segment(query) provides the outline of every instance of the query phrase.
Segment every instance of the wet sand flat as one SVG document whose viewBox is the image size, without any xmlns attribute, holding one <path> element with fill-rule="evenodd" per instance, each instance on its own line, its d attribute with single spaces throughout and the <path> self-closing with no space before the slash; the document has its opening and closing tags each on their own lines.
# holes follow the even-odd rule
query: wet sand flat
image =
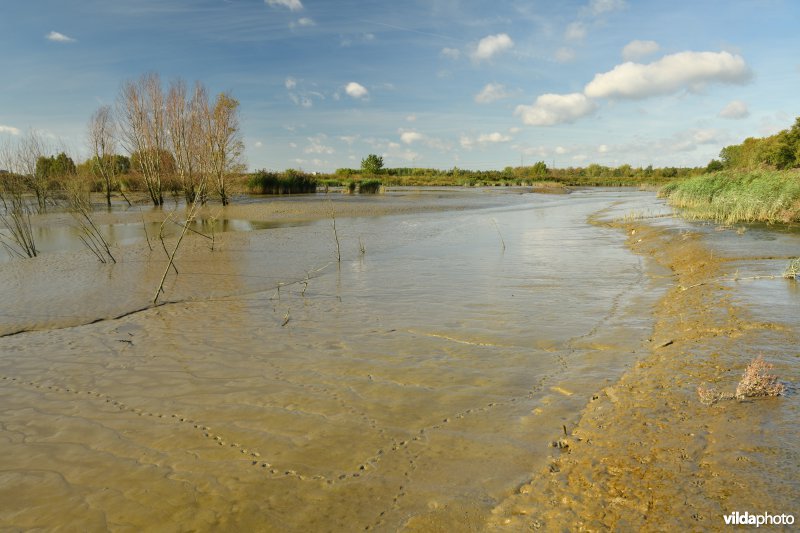
<svg viewBox="0 0 800 533">
<path fill-rule="evenodd" d="M 402 192 L 372 199 L 308 198 L 233 206 L 222 217 L 267 221 L 304 220 L 304 224 L 219 234 L 212 252 L 206 239 L 194 235 L 181 250 L 159 307 L 148 307 L 166 262 L 163 251 L 140 240 L 120 246 L 118 265 L 100 265 L 81 250 L 54 252 L 31 261 L 0 264 L 3 277 L 0 353 L 0 525 L 11 528 L 143 530 L 396 531 L 561 529 L 675 525 L 713 528 L 723 509 L 742 504 L 789 505 L 798 488 L 788 476 L 796 473 L 796 407 L 792 397 L 706 408 L 692 396 L 694 386 L 711 379 L 734 381 L 750 350 L 766 349 L 782 375 L 796 381 L 796 323 L 778 320 L 738 286 L 716 281 L 741 253 L 735 246 L 713 260 L 706 241 L 718 235 L 668 227 L 590 223 L 599 213 L 610 220 L 632 211 L 664 209 L 651 193 L 599 190 L 561 196 L 485 191 Z M 329 208 L 335 209 L 343 262 L 337 263 Z M 737 499 L 720 491 L 736 482 L 757 487 Z M 688 515 L 673 502 L 672 493 L 688 487 Z M 549 447 L 567 428 L 571 445 L 562 452 Z M 749 424 L 751 433 L 733 435 L 731 418 Z M 119 223 L 142 215 L 130 213 L 102 215 Z M 692 474 L 667 476 L 677 465 Z M 678 285 L 706 284 L 677 294 Z"/>
</svg>

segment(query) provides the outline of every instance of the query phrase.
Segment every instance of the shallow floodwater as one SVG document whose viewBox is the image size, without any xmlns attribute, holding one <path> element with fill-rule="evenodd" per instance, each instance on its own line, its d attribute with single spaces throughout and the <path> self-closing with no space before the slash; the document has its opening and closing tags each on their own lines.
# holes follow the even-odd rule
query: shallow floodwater
<svg viewBox="0 0 800 533">
<path fill-rule="evenodd" d="M 556 196 L 488 190 L 441 193 L 458 196 L 458 210 L 336 219 L 342 262 L 338 263 L 331 220 L 220 235 L 213 252 L 204 238 L 193 237 L 183 247 L 160 300 L 168 304 L 147 309 L 166 265 L 162 249 L 149 250 L 140 238 L 120 248 L 117 265 L 101 265 L 82 250 L 49 253 L 35 259 L 1 264 L 0 368 L 0 526 L 15 528 L 116 529 L 317 531 L 479 529 L 495 504 L 543 465 L 554 441 L 575 422 L 594 392 L 616 379 L 646 351 L 653 305 L 670 282 L 667 274 L 628 250 L 620 230 L 586 222 L 590 217 L 663 210 L 652 193 L 596 190 Z M 407 192 L 372 199 L 384 203 L 416 201 Z"/>
</svg>

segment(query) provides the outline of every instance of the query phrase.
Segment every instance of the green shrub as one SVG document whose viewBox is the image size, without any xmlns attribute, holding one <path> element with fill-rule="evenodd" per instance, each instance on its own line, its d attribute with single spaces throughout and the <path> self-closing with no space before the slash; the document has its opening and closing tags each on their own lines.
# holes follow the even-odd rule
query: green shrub
<svg viewBox="0 0 800 533">
<path fill-rule="evenodd" d="M 359 187 L 359 194 L 377 194 L 380 190 L 382 185 L 381 181 L 376 179 L 366 180 L 360 182 Z"/>
</svg>

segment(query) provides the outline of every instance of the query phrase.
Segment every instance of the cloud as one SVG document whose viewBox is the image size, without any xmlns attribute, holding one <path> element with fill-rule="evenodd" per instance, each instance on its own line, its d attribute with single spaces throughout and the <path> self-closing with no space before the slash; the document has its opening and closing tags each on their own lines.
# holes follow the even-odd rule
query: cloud
<svg viewBox="0 0 800 533">
<path fill-rule="evenodd" d="M 424 136 L 420 133 L 415 131 L 401 131 L 400 138 L 401 136 L 401 141 L 405 144 L 411 144 L 417 141 L 423 140 Z"/>
<path fill-rule="evenodd" d="M 285 7 L 293 11 L 299 11 L 304 9 L 304 8 L 300 0 L 265 0 L 266 4 L 272 7 Z"/>
<path fill-rule="evenodd" d="M 505 135 L 499 132 L 493 132 L 486 134 L 481 134 L 475 139 L 465 135 L 461 136 L 459 141 L 461 146 L 466 149 L 473 149 L 476 145 L 485 146 L 491 144 L 509 142 L 512 140 L 512 136 Z"/>
<path fill-rule="evenodd" d="M 287 77 L 285 81 L 285 86 L 287 90 L 290 90 L 295 88 L 297 84 L 297 82 L 294 78 L 290 77 Z"/>
<path fill-rule="evenodd" d="M 596 16 L 600 15 L 604 13 L 623 9 L 627 7 L 627 4 L 625 0 L 590 0 L 588 7 L 588 12 L 593 15 Z"/>
<path fill-rule="evenodd" d="M 291 22 L 289 26 L 293 29 L 296 27 L 306 27 L 315 26 L 316 22 L 312 19 L 307 17 L 302 17 L 295 22 Z"/>
<path fill-rule="evenodd" d="M 345 92 L 350 96 L 355 99 L 359 99 L 363 98 L 368 97 L 369 93 L 367 89 L 359 83 L 355 82 L 349 82 L 345 87 Z"/>
<path fill-rule="evenodd" d="M 498 132 L 494 132 L 487 134 L 481 134 L 478 138 L 478 143 L 483 144 L 508 142 L 512 140 L 510 136 L 502 134 Z"/>
<path fill-rule="evenodd" d="M 254 143 L 254 147 L 259 148 L 263 147 L 263 143 L 261 141 L 257 141 Z"/>
<path fill-rule="evenodd" d="M 21 134 L 21 130 L 17 128 L 11 126 L 3 125 L 0 124 L 0 133 L 9 133 L 16 136 Z"/>
<path fill-rule="evenodd" d="M 740 119 L 748 117 L 750 113 L 746 103 L 740 100 L 735 100 L 728 103 L 719 113 L 719 117 L 729 119 Z"/>
<path fill-rule="evenodd" d="M 561 63 L 566 63 L 571 61 L 575 59 L 575 53 L 571 48 L 562 47 L 557 50 L 554 55 L 555 60 Z"/>
<path fill-rule="evenodd" d="M 518 105 L 514 114 L 521 116 L 524 123 L 529 125 L 548 126 L 564 123 L 570 123 L 595 111 L 596 105 L 586 95 L 579 93 L 573 93 L 564 95 L 554 94 L 545 94 L 538 97 L 533 105 Z"/>
<path fill-rule="evenodd" d="M 471 55 L 472 59 L 475 61 L 487 60 L 500 53 L 513 47 L 514 44 L 511 38 L 505 33 L 487 36 L 480 40 L 476 48 Z"/>
<path fill-rule="evenodd" d="M 416 115 L 412 114 L 407 116 L 406 117 L 406 121 L 411 122 L 415 122 L 417 119 Z"/>
<path fill-rule="evenodd" d="M 660 50 L 660 47 L 657 42 L 650 40 L 646 41 L 638 40 L 634 40 L 627 44 L 622 51 L 622 56 L 625 61 L 632 61 L 637 60 L 652 54 Z"/>
<path fill-rule="evenodd" d="M 65 43 L 69 43 L 76 42 L 76 39 L 67 36 L 61 33 L 54 31 L 52 31 L 46 35 L 46 39 L 55 42 Z"/>
<path fill-rule="evenodd" d="M 326 145 L 325 143 L 327 140 L 327 135 L 321 134 L 316 136 L 307 138 L 310 144 L 304 149 L 304 153 L 315 154 L 332 154 L 336 151 L 331 147 Z"/>
<path fill-rule="evenodd" d="M 578 41 L 582 40 L 586 37 L 587 31 L 586 26 L 581 22 L 576 21 L 568 25 L 565 31 L 564 38 L 570 41 Z"/>
<path fill-rule="evenodd" d="M 474 98 L 475 102 L 479 103 L 486 104 L 509 97 L 511 94 L 505 90 L 504 85 L 493 83 L 488 83 Z"/>
<path fill-rule="evenodd" d="M 459 49 L 445 47 L 440 51 L 441 55 L 450 59 L 455 60 L 459 60 L 461 53 Z"/>
<path fill-rule="evenodd" d="M 593 98 L 621 98 L 640 99 L 658 95 L 670 94 L 686 88 L 693 88 L 710 82 L 742 84 L 751 78 L 751 71 L 741 56 L 725 52 L 689 52 L 668 55 L 653 63 L 643 64 L 628 62 L 618 65 L 608 72 L 597 74 L 584 90 L 586 96 Z"/>
</svg>

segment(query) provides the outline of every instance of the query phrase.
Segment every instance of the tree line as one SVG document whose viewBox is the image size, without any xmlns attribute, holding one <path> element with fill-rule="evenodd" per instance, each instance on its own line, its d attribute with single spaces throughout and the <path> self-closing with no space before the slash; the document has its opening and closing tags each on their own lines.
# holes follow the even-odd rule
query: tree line
<svg viewBox="0 0 800 533">
<path fill-rule="evenodd" d="M 55 155 L 45 136 L 33 130 L 0 146 L 0 169 L 7 169 L 0 177 L 0 197 L 23 193 L 33 194 L 39 212 L 46 211 L 49 199 L 69 182 L 81 177 L 93 179 L 105 194 L 106 203 L 110 206 L 113 191 L 122 189 L 120 180 L 133 174 L 143 183 L 143 187 L 155 207 L 163 204 L 165 190 L 180 190 L 188 203 L 205 202 L 213 195 L 225 205 L 229 203 L 231 194 L 230 177 L 244 172 L 244 148 L 239 125 L 239 102 L 228 93 L 222 92 L 211 100 L 204 85 L 198 81 L 191 88 L 181 79 L 174 80 L 165 87 L 157 73 L 147 73 L 137 79 L 124 82 L 114 105 L 101 105 L 88 120 L 86 138 L 91 157 L 77 166 L 64 149 Z"/>
<path fill-rule="evenodd" d="M 800 167 L 800 117 L 797 117 L 792 127 L 783 130 L 773 135 L 761 138 L 748 137 L 742 143 L 724 147 L 719 154 L 719 160 L 712 160 L 709 164 L 709 170 L 735 169 L 740 170 L 752 170 L 762 168 L 768 168 L 783 170 Z"/>
</svg>

